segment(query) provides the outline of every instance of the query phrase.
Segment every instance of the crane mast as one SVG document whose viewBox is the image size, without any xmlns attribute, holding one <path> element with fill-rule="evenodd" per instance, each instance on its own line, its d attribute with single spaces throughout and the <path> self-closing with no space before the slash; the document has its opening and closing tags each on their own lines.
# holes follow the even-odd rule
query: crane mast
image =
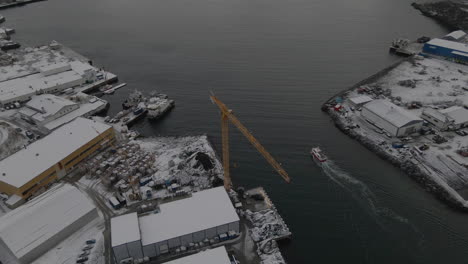
<svg viewBox="0 0 468 264">
<path fill-rule="evenodd" d="M 224 186 L 228 191 L 232 186 L 232 182 L 230 174 L 229 147 L 229 122 L 230 122 L 239 129 L 239 130 L 266 160 L 287 183 L 290 183 L 290 178 L 286 171 L 282 167 L 260 143 L 248 130 L 237 118 L 227 106 L 216 97 L 212 94 L 210 98 L 213 103 L 217 105 L 221 112 L 221 121 L 222 143 L 223 162 L 224 176 Z"/>
</svg>

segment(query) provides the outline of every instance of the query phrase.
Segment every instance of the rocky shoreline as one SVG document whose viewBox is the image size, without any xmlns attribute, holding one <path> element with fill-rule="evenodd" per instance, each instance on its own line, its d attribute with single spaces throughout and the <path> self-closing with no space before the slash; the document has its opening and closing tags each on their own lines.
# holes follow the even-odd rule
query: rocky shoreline
<svg viewBox="0 0 468 264">
<path fill-rule="evenodd" d="M 322 110 L 328 114 L 334 122 L 337 128 L 350 137 L 356 140 L 381 158 L 388 161 L 394 166 L 399 168 L 411 178 L 420 184 L 429 192 L 434 194 L 439 199 L 444 202 L 449 206 L 455 209 L 468 212 L 468 208 L 457 200 L 453 198 L 449 192 L 438 184 L 428 175 L 418 167 L 413 164 L 408 160 L 406 161 L 402 161 L 384 151 L 378 146 L 361 135 L 348 128 L 335 113 L 327 107 L 323 107 Z"/>
<path fill-rule="evenodd" d="M 468 4 L 461 1 L 441 1 L 437 2 L 414 2 L 410 5 L 419 10 L 423 15 L 430 17 L 436 20 L 445 26 L 449 27 L 451 30 L 468 29 Z"/>
<path fill-rule="evenodd" d="M 349 129 L 348 125 L 344 123 L 342 118 L 339 117 L 337 112 L 332 109 L 336 98 L 345 96 L 349 92 L 363 85 L 372 83 L 384 76 L 404 62 L 409 60 L 412 58 L 405 58 L 387 67 L 373 75 L 336 94 L 329 99 L 322 105 L 321 110 L 329 115 L 337 128 L 350 137 L 356 140 L 383 159 L 388 161 L 395 166 L 399 168 L 415 181 L 421 184 L 424 188 L 446 204 L 451 207 L 468 213 L 468 208 L 466 204 L 457 199 L 446 189 L 438 183 L 426 172 L 409 160 L 403 160 L 399 159 L 385 151 L 382 147 L 352 129 Z"/>
</svg>

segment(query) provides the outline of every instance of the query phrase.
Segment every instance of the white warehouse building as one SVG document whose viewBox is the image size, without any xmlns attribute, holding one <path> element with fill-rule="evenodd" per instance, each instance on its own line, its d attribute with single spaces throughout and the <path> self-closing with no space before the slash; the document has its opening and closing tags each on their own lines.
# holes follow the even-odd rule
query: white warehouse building
<svg viewBox="0 0 468 264">
<path fill-rule="evenodd" d="M 419 117 L 412 113 L 386 100 L 374 100 L 364 105 L 361 112 L 361 116 L 376 126 L 384 130 L 393 136 L 400 137 L 409 135 L 420 130 L 423 124 L 423 120 Z"/>
<path fill-rule="evenodd" d="M 59 63 L 47 65 L 38 68 L 38 72 L 29 75 L 0 82 L 0 105 L 6 105 L 10 103 L 28 101 L 35 95 L 46 93 L 55 93 L 70 88 L 93 82 L 96 80 L 96 70 L 91 65 L 78 61 L 74 61 L 69 63 Z"/>
<path fill-rule="evenodd" d="M 131 258 L 136 259 L 144 257 L 155 257 L 168 252 L 172 249 L 182 246 L 187 246 L 191 243 L 196 243 L 204 240 L 213 238 L 221 234 L 231 231 L 240 232 L 239 218 L 228 195 L 223 187 L 217 187 L 192 194 L 192 197 L 160 205 L 160 212 L 141 216 L 139 217 L 134 213 L 116 217 L 111 219 L 111 230 L 113 255 L 117 263 L 125 259 Z"/>
<path fill-rule="evenodd" d="M 0 263 L 7 264 L 29 264 L 42 255 L 53 248 L 59 243 L 95 218 L 99 217 L 97 210 L 93 203 L 80 191 L 76 188 L 68 184 L 60 184 L 30 201 L 22 206 L 6 214 L 0 218 Z"/>
<path fill-rule="evenodd" d="M 457 106 L 453 106 L 439 111 L 446 116 L 450 119 L 454 121 L 452 124 L 455 129 L 459 129 L 461 128 L 468 127 L 468 110 L 463 107 Z"/>
<path fill-rule="evenodd" d="M 41 95 L 33 96 L 31 100 L 27 102 L 23 108 L 19 112 L 20 116 L 31 123 L 41 126 L 47 123 L 65 115 L 79 108 L 79 104 L 69 100 L 65 98 L 60 97 L 50 94 L 43 94 Z"/>
</svg>

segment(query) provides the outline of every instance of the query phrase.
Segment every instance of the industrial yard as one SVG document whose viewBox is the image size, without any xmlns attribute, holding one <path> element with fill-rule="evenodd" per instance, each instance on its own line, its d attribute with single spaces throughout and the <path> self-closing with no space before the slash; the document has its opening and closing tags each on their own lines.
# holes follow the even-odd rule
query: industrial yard
<svg viewBox="0 0 468 264">
<path fill-rule="evenodd" d="M 322 108 L 329 113 L 339 128 L 352 137 L 358 140 L 370 149 L 402 169 L 442 199 L 459 208 L 468 209 L 468 157 L 467 153 L 468 141 L 468 96 L 468 66 L 444 58 L 445 52 L 437 56 L 415 55 L 396 64 L 375 75 L 333 98 Z M 436 42 L 430 41 L 425 46 L 432 46 Z"/>
<path fill-rule="evenodd" d="M 0 174 L 0 260 L 2 264 L 51 263 L 181 263 L 199 259 L 205 262 L 280 264 L 285 263 L 276 241 L 290 238 L 291 232 L 262 187 L 245 192 L 243 188 L 233 189 L 227 159 L 222 165 L 207 136 L 161 137 L 142 138 L 138 131 L 129 128 L 137 122 L 156 122 L 175 107 L 175 102 L 168 95 L 153 91 L 147 95 L 135 89 L 122 104 L 122 110 L 112 117 L 106 115 L 109 104 L 102 96 L 110 96 L 128 84 L 116 84 L 117 76 L 98 67 L 89 59 L 53 40 L 50 44 L 36 47 L 14 47 L 0 56 Z M 285 179 L 290 180 L 284 170 L 233 115 L 227 112 L 223 103 L 212 96 L 220 108 Z M 223 156 L 228 150 L 228 145 L 223 145 Z"/>
</svg>

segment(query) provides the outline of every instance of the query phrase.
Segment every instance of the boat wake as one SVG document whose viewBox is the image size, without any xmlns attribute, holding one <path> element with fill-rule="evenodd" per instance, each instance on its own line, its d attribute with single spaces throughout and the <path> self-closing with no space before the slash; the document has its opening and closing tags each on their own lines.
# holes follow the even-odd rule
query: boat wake
<svg viewBox="0 0 468 264">
<path fill-rule="evenodd" d="M 351 176 L 350 174 L 343 170 L 332 161 L 328 160 L 327 162 L 319 163 L 325 175 L 338 185 L 350 193 L 352 196 L 360 205 L 364 209 L 372 216 L 380 227 L 386 231 L 391 232 L 389 225 L 395 225 L 395 223 L 402 224 L 407 226 L 421 237 L 424 235 L 412 224 L 405 218 L 399 215 L 389 208 L 385 207 L 380 203 L 375 195 L 366 184 Z M 424 241 L 421 238 L 420 244 Z"/>
</svg>

